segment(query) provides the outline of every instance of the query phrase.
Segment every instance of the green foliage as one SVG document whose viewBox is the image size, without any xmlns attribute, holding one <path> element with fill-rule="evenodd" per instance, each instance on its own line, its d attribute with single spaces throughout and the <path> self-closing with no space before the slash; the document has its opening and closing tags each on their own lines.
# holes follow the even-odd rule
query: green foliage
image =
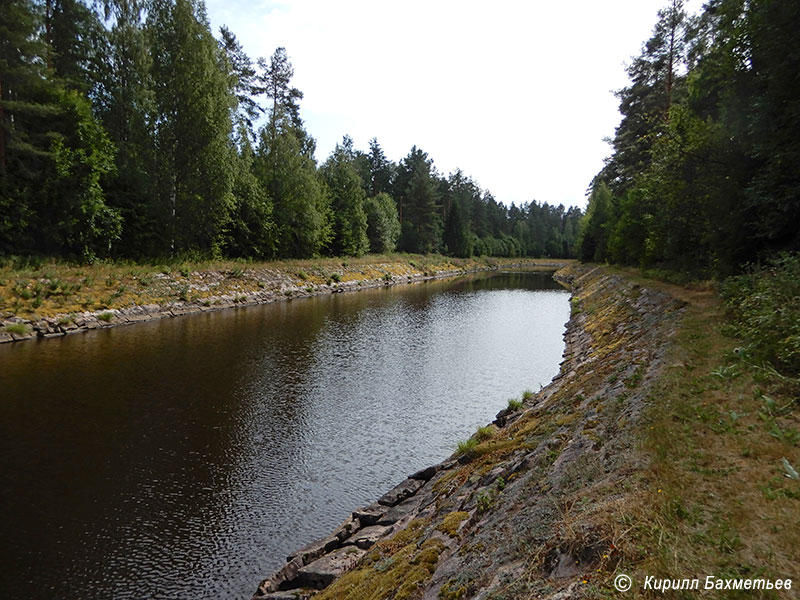
<svg viewBox="0 0 800 600">
<path fill-rule="evenodd" d="M 747 359 L 770 364 L 780 373 L 795 377 L 800 375 L 800 304 L 797 300 L 800 296 L 800 255 L 784 253 L 764 264 L 750 267 L 745 274 L 727 279 L 723 285 L 722 292 L 728 310 L 735 327 L 735 333 L 743 339 L 745 346 L 741 352 Z"/>
<path fill-rule="evenodd" d="M 278 48 L 269 59 L 250 60 L 233 33 L 223 26 L 218 41 L 212 37 L 203 4 L 187 0 L 154 0 L 150 2 L 88 2 L 68 0 L 43 5 L 25 0 L 8 0 L 0 18 L 0 255 L 53 255 L 90 262 L 107 257 L 144 259 L 230 257 L 245 258 L 310 257 L 325 253 L 359 256 L 368 250 L 385 254 L 398 249 L 424 252 L 446 251 L 455 256 L 574 256 L 580 210 L 535 203 L 507 207 L 459 171 L 446 178 L 437 172 L 427 154 L 415 147 L 399 165 L 388 159 L 375 138 L 370 141 L 368 152 L 358 151 L 348 136 L 319 170 L 314 160 L 315 141 L 304 129 L 299 108 L 302 92 L 291 85 L 294 72 L 285 48 Z M 253 127 L 266 112 L 268 121 L 256 135 Z M 269 111 L 261 103 L 264 97 L 270 101 Z"/>
<path fill-rule="evenodd" d="M 253 167 L 256 176 L 273 201 L 276 230 L 276 248 L 278 256 L 293 257 L 317 256 L 330 241 L 332 236 L 330 200 L 316 173 L 316 167 L 312 159 L 303 154 L 300 139 L 290 119 L 278 109 L 273 115 L 270 123 L 262 129 Z"/>
<path fill-rule="evenodd" d="M 369 250 L 374 253 L 389 253 L 394 251 L 401 232 L 401 228 L 396 205 L 393 199 L 386 192 L 379 192 L 376 196 L 367 198 L 365 202 L 365 209 L 367 220 L 367 234 L 369 241 Z"/>
<path fill-rule="evenodd" d="M 797 46 L 793 22 L 800 17 L 798 5 L 768 0 L 750 3 L 738 0 L 719 0 L 707 4 L 697 18 L 687 18 L 679 0 L 661 12 L 652 36 L 627 70 L 632 83 L 618 93 L 623 119 L 612 142 L 614 152 L 593 183 L 593 192 L 582 228 L 581 260 L 608 261 L 680 272 L 691 278 L 734 275 L 744 265 L 778 251 L 800 249 L 800 234 L 795 224 L 800 220 L 800 173 L 791 166 L 800 160 L 800 141 L 788 132 L 800 129 L 800 114 L 792 99 L 797 97 L 796 73 L 800 70 L 800 54 L 789 50 Z"/>
<path fill-rule="evenodd" d="M 362 181 L 355 167 L 355 158 L 352 148 L 352 140 L 346 136 L 342 145 L 337 145 L 331 156 L 320 171 L 330 194 L 333 216 L 333 238 L 331 244 L 332 253 L 338 256 L 342 255 L 361 256 L 368 250 L 369 242 L 367 235 L 367 216 L 365 212 L 365 195 L 362 185 Z"/>
<path fill-rule="evenodd" d="M 150 9 L 148 26 L 153 42 L 152 49 L 156 113 L 156 143 L 158 150 L 159 182 L 157 190 L 170 251 L 203 251 L 217 254 L 222 243 L 223 226 L 233 208 L 234 150 L 230 140 L 231 123 L 230 110 L 234 102 L 229 83 L 223 69 L 223 58 L 202 14 L 189 0 L 156 0 Z"/>
</svg>

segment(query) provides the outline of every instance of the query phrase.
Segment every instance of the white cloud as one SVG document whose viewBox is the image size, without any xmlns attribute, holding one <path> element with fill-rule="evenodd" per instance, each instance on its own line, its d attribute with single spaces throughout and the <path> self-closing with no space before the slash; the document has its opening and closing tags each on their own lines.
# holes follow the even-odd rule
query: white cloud
<svg viewBox="0 0 800 600">
<path fill-rule="evenodd" d="M 285 46 L 296 71 L 293 84 L 306 94 L 300 108 L 308 130 L 318 141 L 317 159 L 323 160 L 345 133 L 354 138 L 357 147 L 367 150 L 368 140 L 376 136 L 389 157 L 399 161 L 414 144 L 428 152 L 441 172 L 449 173 L 458 166 L 505 203 L 541 200 L 545 202 L 584 205 L 584 191 L 610 151 L 601 138 L 612 135 L 620 117 L 612 91 L 626 85 L 624 62 L 637 53 L 651 31 L 664 0 L 623 0 L 556 2 L 495 0 L 491 2 L 412 0 L 394 3 L 360 0 L 235 1 L 207 0 L 208 14 L 214 29 L 225 23 L 239 39 L 250 57 L 270 56 L 276 47 Z"/>
</svg>

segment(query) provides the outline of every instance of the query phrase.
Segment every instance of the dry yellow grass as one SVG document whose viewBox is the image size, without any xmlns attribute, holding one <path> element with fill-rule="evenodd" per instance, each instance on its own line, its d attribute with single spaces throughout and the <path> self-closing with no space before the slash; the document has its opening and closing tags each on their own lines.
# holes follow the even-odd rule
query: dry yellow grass
<svg viewBox="0 0 800 600">
<path fill-rule="evenodd" d="M 16 316 L 31 320 L 45 317 L 153 304 L 162 305 L 177 301 L 208 303 L 221 296 L 243 296 L 260 291 L 280 291 L 284 285 L 301 287 L 371 279 L 417 277 L 458 270 L 468 271 L 522 262 L 535 268 L 537 264 L 552 262 L 527 259 L 458 259 L 435 255 L 426 256 L 394 254 L 390 255 L 372 255 L 356 258 L 326 258 L 264 262 L 222 261 L 184 262 L 156 265 L 141 265 L 125 263 L 100 263 L 92 265 L 78 265 L 54 261 L 38 262 L 19 267 L 8 261 L 0 269 L 0 316 Z"/>
</svg>

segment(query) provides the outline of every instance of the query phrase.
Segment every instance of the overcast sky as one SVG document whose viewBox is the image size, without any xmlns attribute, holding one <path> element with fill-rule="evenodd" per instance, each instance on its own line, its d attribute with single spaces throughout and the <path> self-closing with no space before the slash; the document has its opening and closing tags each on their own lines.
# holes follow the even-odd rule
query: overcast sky
<svg viewBox="0 0 800 600">
<path fill-rule="evenodd" d="M 441 173 L 448 174 L 459 167 L 506 205 L 534 200 L 585 206 L 585 190 L 611 150 L 603 138 L 612 136 L 620 118 L 613 91 L 627 84 L 624 68 L 648 37 L 666 0 L 480 1 L 405 0 L 399 3 L 374 0 L 205 0 L 214 35 L 224 23 L 233 31 L 250 57 L 270 56 L 279 45 L 285 47 L 296 72 L 292 83 L 305 94 L 300 110 L 308 131 L 317 141 L 317 159 L 322 162 L 346 133 L 354 139 L 357 148 L 367 151 L 370 138 L 376 137 L 390 159 L 400 161 L 414 144 L 428 153 Z"/>
</svg>

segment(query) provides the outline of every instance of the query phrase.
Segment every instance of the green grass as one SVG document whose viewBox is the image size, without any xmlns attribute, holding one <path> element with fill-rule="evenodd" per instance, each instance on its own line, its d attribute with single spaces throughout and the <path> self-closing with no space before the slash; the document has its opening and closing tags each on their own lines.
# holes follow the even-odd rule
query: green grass
<svg viewBox="0 0 800 600">
<path fill-rule="evenodd" d="M 26 335 L 30 330 L 29 326 L 25 324 L 21 323 L 17 323 L 5 326 L 5 332 L 19 335 Z"/>
<path fill-rule="evenodd" d="M 508 400 L 508 404 L 507 406 L 508 410 L 514 412 L 522 408 L 523 404 L 522 400 L 512 398 Z"/>
</svg>

